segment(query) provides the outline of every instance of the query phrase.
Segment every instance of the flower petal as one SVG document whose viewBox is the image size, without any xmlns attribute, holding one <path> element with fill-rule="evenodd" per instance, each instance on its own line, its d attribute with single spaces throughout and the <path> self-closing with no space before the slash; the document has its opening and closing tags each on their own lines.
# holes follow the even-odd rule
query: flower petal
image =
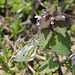
<svg viewBox="0 0 75 75">
<path fill-rule="evenodd" d="M 0 55 L 3 56 L 3 52 L 0 52 Z"/>
<path fill-rule="evenodd" d="M 62 16 L 63 20 L 65 20 L 65 16 L 63 14 Z"/>
<path fill-rule="evenodd" d="M 53 20 L 52 22 L 51 20 L 51 24 L 54 24 Z"/>
<path fill-rule="evenodd" d="M 35 18 L 37 18 L 39 21 L 41 18 L 41 16 L 36 15 Z"/>
<path fill-rule="evenodd" d="M 50 21 L 54 21 L 54 17 L 52 17 L 51 16 Z"/>
<path fill-rule="evenodd" d="M 74 60 L 72 65 L 75 65 L 75 61 Z"/>
</svg>

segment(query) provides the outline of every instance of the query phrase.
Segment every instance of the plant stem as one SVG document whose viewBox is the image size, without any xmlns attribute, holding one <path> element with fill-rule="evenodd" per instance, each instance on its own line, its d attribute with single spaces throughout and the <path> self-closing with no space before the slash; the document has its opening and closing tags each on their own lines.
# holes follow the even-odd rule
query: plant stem
<svg viewBox="0 0 75 75">
<path fill-rule="evenodd" d="M 48 6 L 50 6 L 50 0 L 47 0 Z"/>
<path fill-rule="evenodd" d="M 5 9 L 6 7 L 5 12 L 5 16 L 7 20 L 8 14 L 8 0 L 5 0 Z"/>
<path fill-rule="evenodd" d="M 74 69 L 72 75 L 75 75 L 75 71 Z"/>
</svg>

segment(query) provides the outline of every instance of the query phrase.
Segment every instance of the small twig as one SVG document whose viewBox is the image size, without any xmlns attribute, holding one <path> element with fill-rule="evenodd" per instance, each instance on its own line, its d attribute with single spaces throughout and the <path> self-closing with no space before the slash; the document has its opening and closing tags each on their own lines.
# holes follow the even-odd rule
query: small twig
<svg viewBox="0 0 75 75">
<path fill-rule="evenodd" d="M 14 51 L 11 58 L 10 57 L 9 63 L 12 59 L 13 58 L 15 57 L 16 50 L 17 52 L 16 46 L 22 41 L 25 43 L 27 43 L 23 41 L 25 38 L 25 37 L 21 39 L 20 37 L 21 37 L 20 35 L 16 41 L 15 40 L 15 45 L 13 45 L 10 41 L 9 39 L 9 41 L 11 45 L 14 50 Z M 19 47 L 19 51 L 21 48 L 22 47 Z"/>
<path fill-rule="evenodd" d="M 62 14 L 68 17 L 73 18 L 75 19 L 75 16 L 73 16 L 69 14 L 64 13 Z"/>
<path fill-rule="evenodd" d="M 59 75 L 63 75 L 61 68 L 61 66 L 59 66 L 58 71 Z M 59 59 L 58 55 L 56 54 L 55 54 L 57 58 L 57 61 L 60 62 Z"/>
<path fill-rule="evenodd" d="M 5 15 L 7 20 L 8 14 L 8 0 L 5 0 L 5 5 L 6 9 L 4 10 L 6 10 Z"/>
<path fill-rule="evenodd" d="M 7 32 L 12 33 L 13 31 L 11 29 L 4 25 L 4 28 Z"/>
<path fill-rule="evenodd" d="M 7 42 L 9 42 L 10 46 L 14 49 L 15 49 L 14 46 L 9 39 L 7 35 L 4 36 L 4 37 Z"/>
<path fill-rule="evenodd" d="M 59 75 L 63 75 L 61 68 L 60 66 L 58 69 L 58 71 Z"/>
<path fill-rule="evenodd" d="M 50 6 L 50 0 L 47 0 L 48 6 Z"/>
<path fill-rule="evenodd" d="M 18 1 L 22 3 L 22 4 L 26 5 L 26 4 L 24 0 L 20 0 Z"/>
<path fill-rule="evenodd" d="M 36 73 L 36 71 L 27 63 L 28 68 L 33 72 L 31 73 Z"/>
<path fill-rule="evenodd" d="M 45 9 L 46 7 L 46 5 L 45 5 L 39 0 L 38 1 L 42 7 L 43 6 Z"/>
<path fill-rule="evenodd" d="M 36 58 L 43 59 L 41 60 L 46 60 L 46 57 L 44 57 L 40 55 L 36 54 L 35 57 Z"/>
<path fill-rule="evenodd" d="M 17 19 L 19 13 L 25 8 L 31 5 L 32 2 L 30 2 L 30 3 L 26 5 L 26 4 L 24 4 L 25 6 L 22 8 L 21 8 L 17 11 L 15 16 L 13 17 Z"/>
<path fill-rule="evenodd" d="M 70 58 L 68 58 L 66 59 L 61 62 L 60 61 L 60 65 L 61 65 L 67 62 Z"/>
<path fill-rule="evenodd" d="M 21 8 L 17 11 L 17 15 L 18 14 L 25 8 L 31 5 L 32 2 L 30 2 L 30 3 L 26 5 L 22 8 Z"/>
<path fill-rule="evenodd" d="M 14 45 L 12 44 L 7 35 L 4 36 L 4 37 L 7 42 L 9 42 L 10 46 L 12 47 L 14 51 L 11 58 L 10 57 L 9 64 L 12 59 L 16 51 L 16 49 Z"/>
</svg>

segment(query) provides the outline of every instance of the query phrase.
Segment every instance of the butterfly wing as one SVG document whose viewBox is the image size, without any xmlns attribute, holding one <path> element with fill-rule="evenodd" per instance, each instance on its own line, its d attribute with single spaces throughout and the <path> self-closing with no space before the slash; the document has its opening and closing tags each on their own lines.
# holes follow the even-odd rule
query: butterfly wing
<svg viewBox="0 0 75 75">
<path fill-rule="evenodd" d="M 33 60 L 36 53 L 37 46 L 32 44 L 32 46 L 31 44 L 27 51 L 25 55 L 25 61 L 29 61 Z"/>
<path fill-rule="evenodd" d="M 16 61 L 20 62 L 21 61 L 25 61 L 25 56 L 24 56 L 30 44 L 26 44 L 28 45 L 25 45 L 21 51 L 18 51 L 20 52 L 16 55 L 15 60 Z"/>
<path fill-rule="evenodd" d="M 38 45 L 38 41 L 34 39 L 33 41 L 32 39 L 32 42 L 24 46 L 24 48 L 16 55 L 15 60 L 16 61 L 20 62 L 23 61 L 27 61 L 25 62 L 33 60 L 36 53 L 37 45 Z"/>
</svg>

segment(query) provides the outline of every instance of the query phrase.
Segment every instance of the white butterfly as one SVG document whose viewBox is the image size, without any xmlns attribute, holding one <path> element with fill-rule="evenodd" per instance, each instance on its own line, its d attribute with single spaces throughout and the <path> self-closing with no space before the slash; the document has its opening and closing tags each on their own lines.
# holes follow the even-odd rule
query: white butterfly
<svg viewBox="0 0 75 75">
<path fill-rule="evenodd" d="M 34 39 L 30 42 L 32 43 L 29 43 L 23 47 L 24 48 L 20 51 L 19 52 L 16 56 L 15 58 L 15 62 L 16 61 L 20 62 L 25 61 L 27 62 L 33 60 L 36 53 L 38 42 L 36 39 Z"/>
</svg>

